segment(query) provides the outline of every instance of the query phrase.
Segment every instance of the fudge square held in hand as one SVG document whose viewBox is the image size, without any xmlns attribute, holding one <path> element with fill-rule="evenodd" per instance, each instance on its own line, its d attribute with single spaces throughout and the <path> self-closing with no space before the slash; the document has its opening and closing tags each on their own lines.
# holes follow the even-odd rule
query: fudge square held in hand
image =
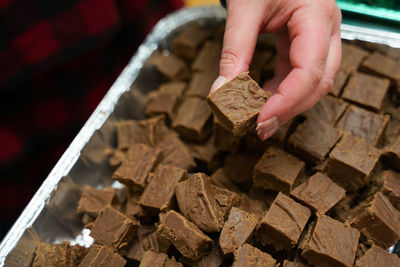
<svg viewBox="0 0 400 267">
<path fill-rule="evenodd" d="M 214 114 L 218 119 L 222 126 L 237 136 L 244 136 L 250 129 L 254 128 L 256 117 L 266 102 L 272 95 L 272 93 L 267 92 L 260 88 L 256 82 L 249 76 L 248 71 L 237 76 L 230 81 L 226 83 L 216 91 L 211 93 L 207 98 L 207 101 L 211 108 Z"/>
</svg>

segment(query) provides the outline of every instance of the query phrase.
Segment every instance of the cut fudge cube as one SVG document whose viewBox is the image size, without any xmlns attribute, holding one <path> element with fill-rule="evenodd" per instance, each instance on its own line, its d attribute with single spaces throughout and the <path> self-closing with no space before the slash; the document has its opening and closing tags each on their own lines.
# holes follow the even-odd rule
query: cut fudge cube
<svg viewBox="0 0 400 267">
<path fill-rule="evenodd" d="M 188 140 L 201 141 L 205 139 L 210 133 L 212 129 L 212 124 L 211 117 L 212 113 L 206 102 L 202 99 L 197 97 L 186 97 L 183 102 L 179 108 L 176 116 L 173 123 L 173 128 L 183 137 Z"/>
<path fill-rule="evenodd" d="M 222 250 L 224 254 L 232 253 L 241 246 L 252 238 L 252 235 L 258 222 L 257 216 L 248 213 L 237 208 L 232 208 L 229 215 L 228 219 L 225 223 L 220 235 L 219 239 L 219 243 Z"/>
<path fill-rule="evenodd" d="M 71 249 L 69 243 L 65 242 L 58 244 L 50 244 L 42 242 L 39 242 L 36 248 L 35 257 L 32 264 L 33 267 L 52 266 L 56 267 L 57 266 L 75 266 L 80 262 L 76 262 L 76 260 L 71 257 Z"/>
<path fill-rule="evenodd" d="M 137 229 L 140 224 L 135 218 L 131 218 L 120 212 L 114 208 L 107 206 L 100 213 L 91 227 L 90 235 L 95 239 L 97 243 L 111 248 L 122 253 L 124 253 L 130 240 L 135 236 Z"/>
<path fill-rule="evenodd" d="M 379 159 L 380 154 L 380 150 L 367 144 L 364 140 L 352 136 L 344 135 L 340 142 L 335 147 L 331 152 L 326 166 L 326 171 L 329 177 L 340 186 L 349 191 L 355 191 L 367 183 L 374 168 Z"/>
<path fill-rule="evenodd" d="M 302 253 L 302 257 L 309 263 L 318 266 L 338 266 L 349 267 L 353 266 L 356 254 L 360 234 L 358 230 L 350 227 L 325 215 L 322 215 L 318 217 L 310 239 L 306 245 Z"/>
<path fill-rule="evenodd" d="M 191 26 L 184 29 L 175 37 L 173 38 L 172 43 L 172 51 L 179 56 L 189 59 L 193 59 L 196 57 L 199 47 L 205 42 L 209 35 L 209 33 L 205 31 L 201 26 L 195 25 L 196 26 Z"/>
<path fill-rule="evenodd" d="M 129 150 L 127 151 L 126 156 L 121 165 L 113 174 L 112 179 L 117 180 L 122 183 L 136 190 L 142 190 L 146 184 L 146 180 L 148 175 L 154 168 L 158 163 L 160 159 L 161 153 L 160 149 L 155 148 L 142 144 L 136 144 L 131 146 Z"/>
<path fill-rule="evenodd" d="M 341 187 L 333 182 L 328 176 L 322 173 L 318 172 L 312 176 L 307 180 L 303 183 L 291 191 L 291 196 L 300 202 L 314 211 L 319 213 L 324 214 L 345 197 L 345 190 Z"/>
<path fill-rule="evenodd" d="M 175 166 L 186 170 L 190 170 L 196 166 L 196 164 L 189 150 L 185 144 L 177 137 L 174 135 L 172 135 L 168 138 L 167 138 L 158 144 L 157 148 L 162 151 L 162 155 L 161 159 L 160 164 Z"/>
<path fill-rule="evenodd" d="M 242 193 L 240 196 L 240 202 L 238 206 L 238 208 L 251 214 L 255 215 L 259 219 L 261 219 L 265 214 L 266 209 L 267 211 L 268 206 L 265 202 L 259 199 L 250 198 L 247 194 Z"/>
<path fill-rule="evenodd" d="M 179 97 L 183 94 L 187 87 L 187 83 L 180 81 L 173 81 L 171 82 L 163 83 L 158 87 L 157 92 L 158 92 L 162 94 L 166 94 L 173 95 Z"/>
<path fill-rule="evenodd" d="M 93 216 L 97 216 L 101 209 L 108 205 L 112 205 L 115 200 L 115 192 L 111 189 L 106 189 L 102 190 L 94 188 L 90 186 L 84 186 L 83 188 L 81 197 L 78 204 L 77 211 L 79 213 L 88 213 Z"/>
<path fill-rule="evenodd" d="M 323 162 L 328 154 L 334 146 L 338 141 L 342 135 L 342 132 L 336 129 L 332 126 L 324 122 L 317 120 L 307 119 L 306 121 L 299 125 L 293 134 L 289 137 L 288 142 L 288 146 L 290 150 L 295 152 L 298 156 L 308 162 L 314 163 L 318 164 Z"/>
<path fill-rule="evenodd" d="M 329 124 L 334 125 L 339 119 L 345 111 L 349 105 L 344 101 L 338 98 L 330 96 L 323 96 L 317 104 L 310 109 L 303 113 L 302 116 L 310 119 L 323 121 Z"/>
<path fill-rule="evenodd" d="M 219 150 L 223 151 L 227 151 L 232 153 L 236 153 L 239 147 L 241 139 L 237 136 L 234 136 L 231 132 L 227 130 L 222 126 L 218 123 L 214 123 L 214 140 L 215 147 Z M 214 122 L 215 122 L 216 117 L 214 117 Z"/>
<path fill-rule="evenodd" d="M 385 249 L 386 249 L 395 244 L 400 238 L 400 212 L 396 210 L 387 198 L 381 192 L 377 192 L 372 198 L 368 199 L 358 208 L 355 216 L 348 221 L 352 227 L 356 228 L 368 239 Z"/>
<path fill-rule="evenodd" d="M 400 266 L 400 259 L 397 255 L 390 253 L 387 251 L 377 246 L 373 245 L 361 258 L 357 260 L 355 266 L 358 267 L 377 267 L 396 266 Z"/>
<path fill-rule="evenodd" d="M 125 152 L 121 150 L 117 149 L 113 151 L 109 158 L 109 164 L 113 170 L 114 170 L 120 166 L 125 157 Z"/>
<path fill-rule="evenodd" d="M 226 83 L 216 91 L 212 93 L 207 97 L 207 101 L 221 125 L 232 133 L 237 136 L 244 136 L 247 132 L 255 127 L 255 121 L 258 114 L 268 99 L 272 94 L 261 89 L 255 81 L 251 79 L 248 73 L 242 73 Z"/>
<path fill-rule="evenodd" d="M 342 56 L 341 69 L 342 69 L 348 72 L 353 72 L 357 70 L 361 63 L 363 59 L 369 55 L 368 51 L 350 44 L 347 44 L 343 43 L 342 46 Z"/>
<path fill-rule="evenodd" d="M 244 244 L 244 245 L 239 248 L 239 249 L 235 251 L 234 256 L 234 261 L 232 267 L 263 267 L 261 266 L 270 267 L 275 267 L 279 265 L 273 257 L 267 253 L 263 252 L 260 250 L 248 244 Z"/>
<path fill-rule="evenodd" d="M 179 183 L 175 188 L 175 193 L 179 208 L 183 215 L 204 231 L 209 232 L 217 232 L 222 229 L 224 222 L 224 214 L 217 204 L 216 199 L 215 192 L 211 186 L 209 177 L 202 173 L 195 173 L 186 180 Z"/>
<path fill-rule="evenodd" d="M 336 77 L 334 83 L 333 87 L 329 93 L 337 97 L 339 97 L 341 93 L 343 88 L 346 83 L 348 76 L 348 72 L 342 69 L 341 68 L 338 72 Z"/>
<path fill-rule="evenodd" d="M 173 257 L 170 259 L 167 254 L 161 253 L 157 253 L 150 251 L 149 251 L 144 252 L 144 253 L 141 261 L 139 267 L 183 267 L 183 264 L 176 261 Z"/>
<path fill-rule="evenodd" d="M 111 249 L 107 247 L 98 245 L 97 244 L 93 244 L 89 249 L 88 254 L 84 257 L 82 261 L 79 265 L 79 267 L 89 267 L 104 266 L 105 262 L 108 266 L 118 267 L 122 267 L 126 265 L 126 261 L 123 257 L 116 253 Z"/>
<path fill-rule="evenodd" d="M 222 47 L 221 43 L 220 43 L 213 41 L 207 41 L 202 47 L 200 51 L 191 66 L 192 71 L 197 71 L 216 70 L 218 69 L 220 57 L 221 55 Z"/>
<path fill-rule="evenodd" d="M 273 146 L 269 146 L 261 158 L 257 163 L 254 168 L 253 178 L 255 186 L 260 188 L 284 192 L 290 192 L 291 189 L 296 179 L 304 167 L 305 163 L 297 158 L 284 151 L 283 150 Z"/>
<path fill-rule="evenodd" d="M 200 267 L 217 267 L 222 266 L 224 259 L 224 255 L 218 245 L 215 245 L 210 253 L 202 258 L 195 264 L 193 264 L 193 266 Z"/>
<path fill-rule="evenodd" d="M 365 74 L 358 72 L 354 72 L 351 76 L 346 86 L 343 91 L 342 98 L 374 110 L 378 111 L 381 109 L 383 101 L 388 91 L 390 85 L 390 81 L 388 79 L 375 77 L 375 76 Z"/>
<path fill-rule="evenodd" d="M 174 95 L 156 92 L 154 92 L 154 93 L 147 104 L 146 109 L 146 114 L 151 116 L 163 114 L 167 115 L 170 119 L 174 118 L 175 111 L 178 103 L 179 97 Z"/>
<path fill-rule="evenodd" d="M 378 52 L 374 52 L 363 62 L 362 67 L 370 71 L 379 75 L 385 76 L 393 81 L 399 81 L 400 79 L 400 62 L 397 62 L 397 61 L 385 56 Z"/>
<path fill-rule="evenodd" d="M 161 222 L 157 230 L 160 236 L 166 239 L 172 243 L 183 256 L 194 260 L 198 260 L 205 255 L 212 249 L 213 241 L 207 236 L 194 224 L 178 213 L 172 210 L 166 214 L 162 218 Z"/>
<path fill-rule="evenodd" d="M 309 267 L 309 265 L 305 263 L 299 262 L 293 262 L 286 260 L 285 259 L 282 267 Z"/>
<path fill-rule="evenodd" d="M 228 217 L 229 213 L 232 208 L 238 206 L 240 203 L 240 198 L 239 194 L 236 193 L 224 188 L 218 187 L 220 186 L 211 185 L 212 190 L 215 192 L 215 197 L 217 205 L 224 215 L 224 222 Z"/>
<path fill-rule="evenodd" d="M 179 80 L 183 80 L 189 77 L 189 71 L 187 66 L 185 62 L 176 56 L 172 54 L 168 54 L 170 55 L 158 55 L 154 60 L 154 65 L 157 70 L 162 74 L 171 80 L 175 81 Z"/>
<path fill-rule="evenodd" d="M 215 185 L 222 188 L 225 188 L 231 191 L 238 193 L 242 192 L 241 191 L 237 185 L 230 179 L 228 175 L 225 171 L 224 168 L 219 168 L 212 174 L 210 178 L 211 180 L 211 184 Z"/>
<path fill-rule="evenodd" d="M 311 214 L 310 209 L 296 202 L 280 192 L 261 221 L 258 229 L 257 236 L 263 244 L 269 244 L 274 245 L 277 250 L 281 250 L 285 249 L 289 250 L 295 247 L 304 228 Z"/>
<path fill-rule="evenodd" d="M 147 215 L 145 211 L 141 205 L 139 203 L 140 197 L 138 194 L 135 194 L 128 196 L 126 203 L 125 210 L 125 214 L 131 217 L 139 218 L 143 217 Z"/>
<path fill-rule="evenodd" d="M 199 72 L 195 72 L 192 76 L 187 90 L 185 94 L 187 96 L 194 96 L 198 97 L 203 98 L 205 99 L 208 95 L 210 91 L 212 85 L 218 75 L 218 71 L 216 70 L 207 70 L 209 71 Z"/>
<path fill-rule="evenodd" d="M 394 140 L 389 146 L 385 148 L 385 161 L 394 169 L 398 171 L 400 171 L 400 136 L 396 136 Z M 398 135 L 398 130 L 396 130 L 396 135 Z"/>
<path fill-rule="evenodd" d="M 391 170 L 387 170 L 382 173 L 381 182 L 381 190 L 383 194 L 387 197 L 394 207 L 398 210 L 400 210 L 400 174 Z"/>
<path fill-rule="evenodd" d="M 236 155 L 231 154 L 226 156 L 224 163 L 224 167 L 223 168 L 227 176 L 233 181 L 241 185 L 243 190 L 247 190 L 243 186 L 247 187 L 246 186 L 250 184 L 252 180 L 253 172 L 254 167 L 258 160 L 258 157 L 251 153 L 244 152 Z"/>
</svg>

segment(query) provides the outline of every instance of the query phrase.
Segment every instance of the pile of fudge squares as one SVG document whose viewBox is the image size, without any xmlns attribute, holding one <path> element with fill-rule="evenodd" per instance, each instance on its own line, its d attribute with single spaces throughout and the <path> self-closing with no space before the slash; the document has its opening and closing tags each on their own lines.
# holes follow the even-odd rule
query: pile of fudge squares
<svg viewBox="0 0 400 267">
<path fill-rule="evenodd" d="M 198 25 L 191 25 L 181 29 L 172 40 L 169 54 L 159 53 L 148 61 L 164 82 L 147 96 L 146 119 L 138 120 L 128 119 L 116 122 L 117 146 L 109 155 L 109 164 L 114 171 L 110 179 L 125 185 L 124 189 L 83 187 L 77 210 L 94 240 L 94 244 L 87 248 L 65 242 L 60 244 L 39 243 L 32 261 L 32 266 L 139 266 L 143 267 L 174 266 L 288 266 L 400 266 L 400 257 L 387 251 L 400 240 L 400 124 L 400 50 L 370 43 L 344 42 L 341 68 L 331 92 L 311 109 L 282 125 L 272 137 L 263 143 L 255 133 L 255 121 L 258 113 L 271 95 L 259 87 L 273 76 L 276 57 L 273 37 L 269 35 L 260 36 L 249 72 L 240 74 L 209 96 L 210 86 L 218 75 L 218 65 L 221 52 L 223 29 L 210 30 Z"/>
</svg>

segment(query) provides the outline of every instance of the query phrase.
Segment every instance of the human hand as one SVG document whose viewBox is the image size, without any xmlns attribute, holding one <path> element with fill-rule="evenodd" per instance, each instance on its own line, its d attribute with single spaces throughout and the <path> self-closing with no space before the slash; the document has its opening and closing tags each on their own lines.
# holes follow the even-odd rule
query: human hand
<svg viewBox="0 0 400 267">
<path fill-rule="evenodd" d="M 276 45 L 279 58 L 276 65 L 275 76 L 264 85 L 264 89 L 275 93 L 262 108 L 257 120 L 257 132 L 260 139 L 265 141 L 286 121 L 310 108 L 333 87 L 335 75 L 339 68 L 341 59 L 341 42 L 340 35 L 341 13 L 334 0 L 245 0 L 227 0 L 227 17 L 224 41 L 220 64 L 220 75 L 212 86 L 211 91 L 215 91 L 224 83 L 239 74 L 248 70 L 254 51 L 259 33 L 273 32 L 277 34 Z"/>
</svg>

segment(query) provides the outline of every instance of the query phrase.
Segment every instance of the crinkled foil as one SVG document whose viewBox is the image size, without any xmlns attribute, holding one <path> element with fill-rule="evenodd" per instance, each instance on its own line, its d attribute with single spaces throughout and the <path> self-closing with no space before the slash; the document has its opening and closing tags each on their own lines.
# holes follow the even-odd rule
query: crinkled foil
<svg viewBox="0 0 400 267">
<path fill-rule="evenodd" d="M 107 150 L 116 146 L 114 122 L 121 119 L 139 119 L 144 118 L 144 107 L 147 93 L 157 88 L 158 84 L 162 81 L 160 76 L 155 72 L 150 63 L 152 54 L 157 50 L 168 52 L 169 43 L 171 39 L 180 28 L 191 23 L 199 23 L 211 29 L 224 23 L 226 15 L 225 10 L 217 5 L 191 9 L 183 9 L 171 14 L 159 21 L 127 65 L 69 147 L 55 166 L 18 219 L 3 240 L 0 246 L 0 266 L 4 266 L 5 262 L 10 266 L 23 266 L 28 260 L 27 255 L 33 250 L 35 242 L 39 239 L 48 242 L 58 242 L 66 240 L 88 246 L 93 241 L 88 235 L 88 230 L 82 231 L 83 226 L 76 212 L 76 208 L 82 185 L 87 184 L 101 188 L 110 184 L 110 177 L 112 172 L 107 163 Z M 346 39 L 358 39 L 364 41 L 380 43 L 395 47 L 400 47 L 400 35 L 347 25 L 342 25 L 342 36 Z"/>
</svg>

